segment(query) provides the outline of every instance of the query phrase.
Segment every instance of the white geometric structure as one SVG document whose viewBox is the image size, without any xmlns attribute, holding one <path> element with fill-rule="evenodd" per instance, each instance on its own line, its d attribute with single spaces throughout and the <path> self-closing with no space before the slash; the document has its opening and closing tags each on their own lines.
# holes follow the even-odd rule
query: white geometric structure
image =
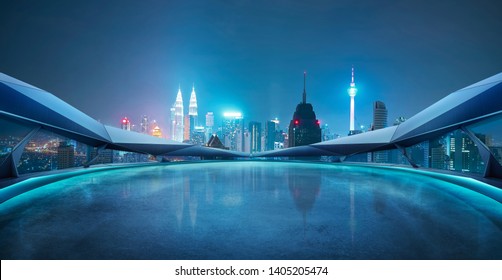
<svg viewBox="0 0 502 280">
<path fill-rule="evenodd" d="M 329 157 L 334 155 L 344 157 L 367 152 L 393 149 L 397 148 L 402 151 L 404 156 L 414 165 L 406 153 L 405 148 L 459 129 L 465 132 L 476 144 L 486 167 L 483 177 L 489 177 L 502 178 L 502 167 L 488 148 L 466 127 L 498 115 L 502 115 L 502 72 L 489 78 L 454 92 L 402 123 L 398 125 L 364 133 L 313 144 L 306 146 L 295 147 L 277 151 L 271 151 L 252 155 L 257 157 L 316 156 L 324 155 Z"/>
<path fill-rule="evenodd" d="M 197 104 L 197 100 L 195 90 L 193 85 L 191 94 L 189 102 L 189 117 L 190 133 L 189 138 L 192 139 L 192 135 L 194 131 L 196 126 L 198 126 L 198 117 Z"/>
<path fill-rule="evenodd" d="M 483 176 L 502 179 L 502 167 L 488 147 L 467 127 L 502 114 L 502 73 L 498 74 L 452 93 L 399 125 L 309 145 L 248 155 L 232 151 L 190 145 L 103 125 L 50 93 L 0 73 L 0 122 L 4 122 L 19 125 L 25 130 L 21 138 L 7 154 L 0 154 L 0 178 L 18 177 L 17 167 L 25 146 L 37 131 L 42 130 L 53 132 L 93 147 L 126 151 L 155 155 L 175 155 L 225 157 L 260 157 L 337 156 L 344 157 L 362 153 L 398 148 L 412 165 L 416 166 L 406 153 L 406 148 L 457 130 L 462 130 L 477 146 L 485 168 Z"/>
<path fill-rule="evenodd" d="M 97 121 L 48 92 L 13 78 L 0 72 L 0 121 L 14 124 L 24 130 L 21 138 L 6 155 L 0 153 L 0 178 L 18 177 L 17 167 L 25 147 L 31 138 L 40 130 L 52 132 L 90 146 L 99 148 L 99 150 L 108 149 L 133 152 L 157 156 L 166 155 L 174 151 L 191 147 L 192 145 L 156 137 L 101 124 Z M 202 156 L 233 157 L 243 156 L 243 154 L 225 150 L 221 150 L 204 147 L 199 147 L 198 154 Z M 178 155 L 192 155 L 194 151 L 188 149 L 186 153 L 178 153 Z M 8 132 L 2 127 L 3 132 Z"/>
<path fill-rule="evenodd" d="M 183 142 L 184 124 L 184 112 L 182 95 L 180 87 L 179 88 L 174 106 L 175 110 L 175 136 L 174 140 L 179 142 Z"/>
<path fill-rule="evenodd" d="M 355 107 L 355 101 L 354 99 L 357 93 L 357 89 L 355 85 L 354 78 L 354 67 L 352 67 L 352 73 L 350 86 L 348 90 L 347 90 L 351 99 L 350 100 L 350 124 L 349 133 L 354 131 L 355 129 L 355 123 L 354 125 L 355 119 L 354 113 Z"/>
<path fill-rule="evenodd" d="M 189 104 L 189 115 L 197 117 L 198 116 L 197 107 L 197 100 L 195 90 L 193 85 L 191 94 Z"/>
</svg>

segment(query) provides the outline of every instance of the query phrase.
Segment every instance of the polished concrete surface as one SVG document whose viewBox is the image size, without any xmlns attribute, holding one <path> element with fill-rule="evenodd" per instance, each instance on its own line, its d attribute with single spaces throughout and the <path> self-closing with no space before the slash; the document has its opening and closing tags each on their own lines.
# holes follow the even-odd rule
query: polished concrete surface
<svg viewBox="0 0 502 280">
<path fill-rule="evenodd" d="M 0 204 L 0 259 L 502 259 L 502 204 L 478 192 L 421 174 L 399 170 L 313 163 L 233 161 L 152 166 L 118 169 L 85 174 L 55 182 L 20 195 Z M 479 183 L 478 188 L 491 188 Z M 489 192 L 502 192 L 499 188 Z"/>
</svg>

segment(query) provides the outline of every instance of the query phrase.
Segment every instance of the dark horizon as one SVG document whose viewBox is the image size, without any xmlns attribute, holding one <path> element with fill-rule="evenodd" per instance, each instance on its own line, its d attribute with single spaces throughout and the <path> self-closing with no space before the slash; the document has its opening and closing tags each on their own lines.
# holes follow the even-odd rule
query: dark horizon
<svg viewBox="0 0 502 280">
<path fill-rule="evenodd" d="M 321 124 L 328 123 L 332 132 L 347 135 L 349 123 L 349 100 L 350 67 L 355 66 L 355 80 L 358 91 L 355 101 L 356 123 L 367 126 L 372 122 L 372 102 L 379 100 L 385 103 L 389 112 L 389 126 L 399 116 L 410 117 L 454 91 L 502 71 L 502 37 L 498 34 L 502 27 L 502 4 L 497 1 L 421 1 L 417 3 L 401 3 L 362 1 L 358 3 L 319 1 L 313 4 L 297 1 L 261 2 L 251 1 L 198 3 L 190 1 L 153 1 L 138 3 L 134 1 L 65 3 L 58 1 L 4 3 L 0 12 L 0 36 L 0 71 L 50 92 L 92 117 L 110 125 L 117 126 L 124 115 L 138 125 L 140 115 L 146 114 L 166 128 L 169 111 L 181 84 L 186 111 L 192 84 L 195 83 L 200 119 L 209 111 L 213 111 L 218 121 L 225 110 L 242 111 L 246 120 L 263 122 L 278 116 L 283 130 L 291 119 L 296 105 L 302 101 L 303 72 L 307 71 L 307 102 L 312 104 Z"/>
</svg>

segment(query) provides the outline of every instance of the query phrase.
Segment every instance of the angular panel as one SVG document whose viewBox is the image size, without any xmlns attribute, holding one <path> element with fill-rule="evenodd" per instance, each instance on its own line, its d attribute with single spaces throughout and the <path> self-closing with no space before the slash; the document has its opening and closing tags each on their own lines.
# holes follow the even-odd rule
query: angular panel
<svg viewBox="0 0 502 280">
<path fill-rule="evenodd" d="M 71 133 L 83 138 L 79 141 L 85 142 L 96 141 L 105 142 L 109 141 L 106 131 L 103 125 L 59 99 L 53 95 L 47 92 L 27 87 L 22 87 L 17 85 L 5 84 L 0 82 L 0 90 L 3 99 L 8 100 L 8 102 L 0 102 L 0 111 L 8 112 L 13 115 L 42 125 L 49 129 L 53 129 L 62 133 Z"/>
<path fill-rule="evenodd" d="M 17 144 L 34 128 L 34 126 L 21 122 L 15 120 L 7 116 L 0 114 L 0 167 L 2 163 L 12 151 Z"/>
<path fill-rule="evenodd" d="M 479 140 L 481 140 L 489 149 L 497 161 L 502 165 L 502 116 L 496 116 L 479 123 L 466 127 L 473 132 Z"/>
<path fill-rule="evenodd" d="M 19 174 L 23 174 L 35 172 L 46 171 L 71 168 L 83 166 L 89 160 L 88 155 L 88 146 L 84 144 L 57 134 L 48 131 L 40 130 L 34 134 L 34 135 L 27 144 L 24 149 L 17 167 Z"/>
<path fill-rule="evenodd" d="M 424 135 L 445 129 L 455 130 L 463 125 L 478 121 L 484 117 L 488 117 L 494 114 L 502 113 L 502 84 L 498 83 L 494 84 L 490 84 L 458 91 L 451 94 L 399 125 L 393 140 L 394 142 L 398 143 L 403 140 Z"/>
</svg>

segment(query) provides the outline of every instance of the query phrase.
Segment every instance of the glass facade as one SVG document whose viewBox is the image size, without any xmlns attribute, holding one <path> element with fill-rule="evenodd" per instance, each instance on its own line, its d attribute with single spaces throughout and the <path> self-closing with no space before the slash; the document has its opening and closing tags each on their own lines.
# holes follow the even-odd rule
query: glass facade
<svg viewBox="0 0 502 280">
<path fill-rule="evenodd" d="M 502 116 L 496 116 L 498 117 L 493 117 L 485 121 L 466 127 L 471 131 L 485 144 L 494 156 L 497 161 L 502 165 L 502 129 L 501 131 L 502 123 Z"/>
<path fill-rule="evenodd" d="M 116 151 L 106 149 L 99 152 L 97 148 L 88 146 L 77 141 L 40 129 L 30 137 L 25 146 L 17 166 L 18 174 L 25 174 L 34 172 L 47 171 L 83 166 L 94 158 L 93 164 L 126 163 L 145 162 L 157 159 L 148 155 L 130 152 Z M 408 158 L 419 168 L 425 168 L 451 171 L 470 174 L 483 175 L 486 165 L 481 156 L 476 142 L 464 130 L 458 129 L 433 139 L 428 140 L 405 148 Z M 502 117 L 498 116 L 464 128 L 469 131 L 487 147 L 497 161 L 502 164 Z M 2 164 L 13 150 L 35 127 L 7 117 L 0 117 L 0 164 Z M 352 162 L 368 162 L 380 164 L 388 164 L 412 166 L 399 149 L 356 154 L 348 157 L 343 161 Z M 316 158 L 316 160 L 333 161 L 333 157 Z M 313 159 L 306 157 L 302 159 Z"/>
<path fill-rule="evenodd" d="M 39 129 L 28 138 L 16 167 L 18 175 L 24 174 L 85 166 L 89 162 L 94 159 L 93 164 L 126 163 L 145 162 L 154 159 L 148 155 L 131 152 L 124 152 L 105 149 L 100 151 L 98 156 L 98 149 L 84 144 L 74 140 L 43 129 Z M 0 116 L 0 166 L 5 169 L 7 165 L 2 166 L 6 160 L 13 151 L 37 126 L 24 123 L 4 116 Z"/>
<path fill-rule="evenodd" d="M 14 120 L 0 117 L 0 166 L 3 162 L 9 155 L 15 147 L 17 145 L 34 129 L 34 126 L 27 125 Z"/>
</svg>

